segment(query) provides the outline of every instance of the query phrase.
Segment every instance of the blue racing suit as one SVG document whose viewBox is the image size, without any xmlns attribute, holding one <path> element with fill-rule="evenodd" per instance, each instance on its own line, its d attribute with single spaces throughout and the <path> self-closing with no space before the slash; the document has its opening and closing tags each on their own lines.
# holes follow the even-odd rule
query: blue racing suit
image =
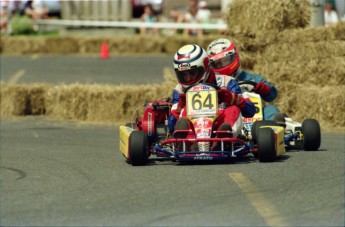
<svg viewBox="0 0 345 227">
<path fill-rule="evenodd" d="M 266 96 L 264 96 L 260 95 L 263 100 L 267 102 L 271 102 L 277 97 L 278 93 L 277 89 L 270 83 L 267 81 L 261 76 L 257 74 L 253 74 L 242 70 L 235 78 L 239 81 L 253 81 L 257 83 L 259 82 L 263 82 L 270 87 L 270 94 Z M 273 120 L 273 119 L 278 112 L 280 112 L 280 111 L 275 105 L 269 104 L 271 105 L 265 105 L 263 108 L 263 116 L 264 120 Z"/>
</svg>

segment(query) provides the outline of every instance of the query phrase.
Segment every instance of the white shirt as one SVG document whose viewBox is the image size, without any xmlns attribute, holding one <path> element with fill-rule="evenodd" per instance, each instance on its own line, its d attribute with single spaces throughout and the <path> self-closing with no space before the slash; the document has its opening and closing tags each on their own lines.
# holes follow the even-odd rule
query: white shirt
<svg viewBox="0 0 345 227">
<path fill-rule="evenodd" d="M 326 26 L 330 26 L 329 25 L 337 23 L 339 20 L 337 13 L 334 11 L 329 12 L 325 11 L 324 13 L 325 23 Z"/>
</svg>

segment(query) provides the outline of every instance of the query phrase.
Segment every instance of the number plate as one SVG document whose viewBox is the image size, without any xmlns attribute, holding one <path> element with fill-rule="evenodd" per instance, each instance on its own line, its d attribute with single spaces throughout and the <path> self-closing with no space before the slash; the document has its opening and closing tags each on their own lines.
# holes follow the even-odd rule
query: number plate
<svg viewBox="0 0 345 227">
<path fill-rule="evenodd" d="M 186 95 L 187 107 L 187 115 L 191 117 L 192 118 L 194 118 L 201 115 L 217 115 L 218 103 L 217 91 L 212 87 L 205 85 L 199 85 L 201 86 L 196 86 L 192 88 L 188 91 Z"/>
</svg>

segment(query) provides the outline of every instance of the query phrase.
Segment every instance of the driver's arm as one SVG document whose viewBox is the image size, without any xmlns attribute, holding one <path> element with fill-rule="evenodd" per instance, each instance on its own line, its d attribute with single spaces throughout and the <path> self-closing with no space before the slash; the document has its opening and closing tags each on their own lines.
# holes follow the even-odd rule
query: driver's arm
<svg viewBox="0 0 345 227">
<path fill-rule="evenodd" d="M 274 85 L 269 82 L 261 76 L 257 74 L 253 74 L 246 72 L 244 72 L 242 76 L 241 74 L 239 79 L 240 81 L 247 80 L 255 80 L 253 81 L 257 83 L 257 85 L 254 89 L 255 92 L 259 94 L 263 100 L 267 102 L 271 102 L 276 98 L 278 94 L 277 90 Z M 260 82 L 264 84 L 259 84 Z"/>
<path fill-rule="evenodd" d="M 249 99 L 242 97 L 244 99 L 245 103 L 244 105 L 239 106 L 243 117 L 250 118 L 254 116 L 256 112 L 255 106 Z M 242 92 L 240 87 L 235 79 L 231 79 L 233 80 L 230 80 L 227 86 L 227 90 L 236 94 L 242 95 Z"/>
</svg>

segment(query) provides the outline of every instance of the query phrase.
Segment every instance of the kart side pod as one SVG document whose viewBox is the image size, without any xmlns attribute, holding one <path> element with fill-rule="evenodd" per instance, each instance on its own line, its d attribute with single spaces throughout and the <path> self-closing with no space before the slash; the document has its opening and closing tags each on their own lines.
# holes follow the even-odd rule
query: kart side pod
<svg viewBox="0 0 345 227">
<path fill-rule="evenodd" d="M 126 159 L 129 159 L 129 139 L 130 135 L 134 130 L 135 129 L 125 126 L 121 125 L 119 128 L 119 132 L 120 142 L 119 144 L 120 148 L 120 152 L 124 155 Z"/>
</svg>

